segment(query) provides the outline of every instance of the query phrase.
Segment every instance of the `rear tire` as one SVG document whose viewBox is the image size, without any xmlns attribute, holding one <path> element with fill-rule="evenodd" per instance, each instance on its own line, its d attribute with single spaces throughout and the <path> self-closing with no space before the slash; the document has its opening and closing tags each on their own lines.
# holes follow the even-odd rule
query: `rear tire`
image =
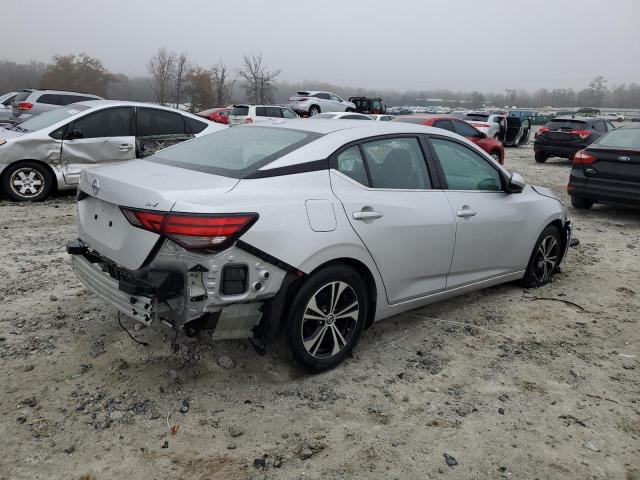
<svg viewBox="0 0 640 480">
<path fill-rule="evenodd" d="M 591 208 L 594 204 L 595 202 L 592 200 L 574 196 L 571 196 L 571 206 L 577 209 L 583 209 L 587 210 Z"/>
<path fill-rule="evenodd" d="M 501 164 L 500 154 L 498 150 L 495 150 L 491 152 L 490 155 L 495 161 Z"/>
<path fill-rule="evenodd" d="M 355 111 L 351 108 L 347 108 L 346 111 L 347 112 L 353 112 Z"/>
<path fill-rule="evenodd" d="M 6 197 L 12 201 L 21 202 L 32 201 L 37 202 L 45 200 L 53 190 L 54 186 L 54 177 L 46 166 L 38 162 L 32 161 L 16 162 L 5 169 L 2 176 L 1 187 L 3 192 Z"/>
<path fill-rule="evenodd" d="M 547 283 L 555 272 L 560 261 L 563 250 L 563 241 L 560 233 L 557 227 L 551 225 L 546 227 L 540 235 L 536 243 L 530 258 L 525 275 L 521 281 L 522 285 L 527 288 L 532 288 L 539 287 Z"/>
<path fill-rule="evenodd" d="M 309 109 L 309 116 L 314 116 L 320 113 L 321 113 L 320 107 L 316 105 L 312 105 Z"/>
<path fill-rule="evenodd" d="M 545 163 L 548 158 L 549 157 L 545 154 L 541 152 L 535 152 L 535 161 L 538 163 Z"/>
<path fill-rule="evenodd" d="M 368 312 L 368 296 L 366 286 L 361 277 L 352 269 L 343 265 L 333 265 L 314 273 L 304 284 L 293 299 L 287 320 L 285 333 L 288 346 L 296 361 L 311 371 L 319 372 L 331 369 L 340 364 L 351 352 L 357 343 L 364 328 Z"/>
</svg>

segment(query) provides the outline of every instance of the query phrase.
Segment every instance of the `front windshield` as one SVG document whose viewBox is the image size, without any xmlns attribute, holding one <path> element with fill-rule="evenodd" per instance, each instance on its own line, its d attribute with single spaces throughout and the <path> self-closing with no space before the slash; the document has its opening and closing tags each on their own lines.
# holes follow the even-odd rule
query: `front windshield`
<svg viewBox="0 0 640 480">
<path fill-rule="evenodd" d="M 35 116 L 15 126 L 14 129 L 23 132 L 33 132 L 50 126 L 77 114 L 82 111 L 87 109 L 90 107 L 82 105 L 73 104 L 68 106 L 51 110 Z"/>
</svg>

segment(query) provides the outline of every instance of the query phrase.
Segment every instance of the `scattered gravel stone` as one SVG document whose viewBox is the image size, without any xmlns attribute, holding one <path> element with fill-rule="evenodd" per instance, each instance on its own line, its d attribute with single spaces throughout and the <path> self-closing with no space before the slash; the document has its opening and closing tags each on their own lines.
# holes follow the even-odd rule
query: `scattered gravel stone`
<svg viewBox="0 0 640 480">
<path fill-rule="evenodd" d="M 222 355 L 224 356 L 220 356 L 217 360 L 217 363 L 223 368 L 227 370 L 231 370 L 231 369 L 235 368 L 236 364 L 234 360 L 227 356 Z"/>
<path fill-rule="evenodd" d="M 444 453 L 444 457 L 447 465 L 450 467 L 452 467 L 458 465 L 458 463 L 456 459 L 452 456 L 446 453 Z"/>
<path fill-rule="evenodd" d="M 27 397 L 29 398 L 25 398 L 20 401 L 20 404 L 24 406 L 34 407 L 37 405 L 37 401 L 35 397 Z"/>
<path fill-rule="evenodd" d="M 314 452 L 309 448 L 303 448 L 300 452 L 300 458 L 303 460 L 307 459 L 313 456 Z"/>
<path fill-rule="evenodd" d="M 241 436 L 244 432 L 244 430 L 239 429 L 233 426 L 228 429 L 228 431 L 230 436 L 235 438 Z"/>
<path fill-rule="evenodd" d="M 183 399 L 182 404 L 180 410 L 181 413 L 185 414 L 189 411 L 190 405 L 188 400 L 187 399 Z"/>
</svg>

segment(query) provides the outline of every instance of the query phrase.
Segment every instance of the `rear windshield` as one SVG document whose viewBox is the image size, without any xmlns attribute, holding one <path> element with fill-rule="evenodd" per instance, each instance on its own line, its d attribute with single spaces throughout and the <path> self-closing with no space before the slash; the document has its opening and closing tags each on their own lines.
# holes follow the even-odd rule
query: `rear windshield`
<svg viewBox="0 0 640 480">
<path fill-rule="evenodd" d="M 81 112 L 82 111 L 91 108 L 87 106 L 74 104 L 64 108 L 58 108 L 37 115 L 13 127 L 18 131 L 31 132 L 46 128 Z"/>
<path fill-rule="evenodd" d="M 486 121 L 489 119 L 489 115 L 479 114 L 468 114 L 465 116 L 465 120 L 469 120 Z"/>
<path fill-rule="evenodd" d="M 567 130 L 581 129 L 586 127 L 587 123 L 583 121 L 571 119 L 558 119 L 550 121 L 550 122 L 545 126 L 551 130 L 558 130 L 563 129 L 561 130 L 569 129 Z"/>
<path fill-rule="evenodd" d="M 219 131 L 190 141 L 184 142 L 163 150 L 146 159 L 178 167 L 237 178 L 243 178 L 284 155 L 321 136 L 315 133 L 292 129 L 256 126 L 240 126 Z"/>
<path fill-rule="evenodd" d="M 248 116 L 249 108 L 248 106 L 234 106 L 232 110 L 231 115 L 238 116 Z"/>
<path fill-rule="evenodd" d="M 16 95 L 13 101 L 16 102 L 20 102 L 25 100 L 33 93 L 30 91 L 24 91 L 26 92 L 21 92 Z"/>
<path fill-rule="evenodd" d="M 409 117 L 396 117 L 393 121 L 401 122 L 405 123 L 422 124 L 427 120 L 423 118 Z"/>
<path fill-rule="evenodd" d="M 628 149 L 640 150 L 640 128 L 622 128 L 624 129 L 613 130 L 603 137 L 597 142 L 598 146 L 613 147 Z"/>
</svg>

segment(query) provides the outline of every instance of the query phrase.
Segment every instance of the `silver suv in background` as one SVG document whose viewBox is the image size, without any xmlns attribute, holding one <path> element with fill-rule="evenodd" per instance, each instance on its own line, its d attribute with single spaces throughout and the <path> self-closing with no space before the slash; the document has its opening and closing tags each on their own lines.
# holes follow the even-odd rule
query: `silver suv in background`
<svg viewBox="0 0 640 480">
<path fill-rule="evenodd" d="M 18 92 L 11 92 L 0 95 L 0 122 L 4 122 L 8 121 L 9 117 L 11 116 L 12 110 L 11 105 L 14 99 Z"/>
<path fill-rule="evenodd" d="M 20 123 L 30 118 L 35 115 L 74 103 L 93 100 L 101 100 L 103 98 L 95 95 L 66 91 L 25 89 L 18 93 L 14 98 L 12 104 L 12 111 L 8 120 L 13 123 Z"/>
<path fill-rule="evenodd" d="M 357 110 L 355 104 L 344 100 L 337 95 L 330 92 L 318 91 L 299 91 L 296 96 L 289 97 L 290 104 L 288 106 L 298 114 L 306 114 L 313 116 L 323 112 L 341 112 L 345 111 L 349 112 Z"/>
<path fill-rule="evenodd" d="M 233 125 L 270 122 L 279 119 L 293 119 L 298 118 L 297 114 L 289 108 L 275 105 L 255 105 L 241 104 L 239 105 L 234 105 L 229 116 L 229 124 Z"/>
</svg>

